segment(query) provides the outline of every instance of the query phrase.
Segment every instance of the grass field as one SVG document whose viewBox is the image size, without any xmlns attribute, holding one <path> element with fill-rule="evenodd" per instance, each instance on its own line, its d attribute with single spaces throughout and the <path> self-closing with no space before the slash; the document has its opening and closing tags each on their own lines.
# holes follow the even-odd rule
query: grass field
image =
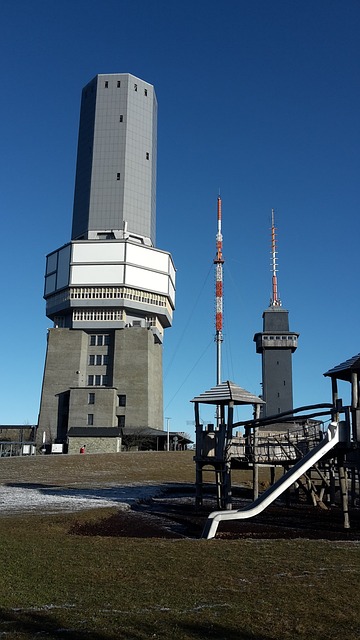
<svg viewBox="0 0 360 640">
<path fill-rule="evenodd" d="M 1 596 L 0 637 L 15 639 L 46 638 L 66 638 L 72 640 L 141 640 L 151 638 L 162 639 L 283 640 L 293 638 L 312 640 L 358 640 L 360 633 L 360 543 L 314 540 L 212 540 L 123 537 L 100 535 L 81 536 L 75 533 L 83 524 L 102 521 L 115 513 L 116 509 L 98 509 L 76 513 L 47 514 L 42 511 L 30 514 L 4 515 L 0 519 L 1 558 L 0 562 Z M 194 470 L 190 451 L 175 453 L 129 453 L 118 455 L 44 457 L 4 459 L 0 463 L 0 484 L 25 483 L 66 487 L 89 487 L 138 482 L 154 483 L 193 482 Z"/>
</svg>

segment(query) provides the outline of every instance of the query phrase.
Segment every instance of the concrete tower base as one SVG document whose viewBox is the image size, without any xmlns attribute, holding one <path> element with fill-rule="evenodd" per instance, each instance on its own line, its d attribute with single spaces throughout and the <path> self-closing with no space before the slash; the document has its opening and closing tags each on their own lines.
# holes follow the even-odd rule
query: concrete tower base
<svg viewBox="0 0 360 640">
<path fill-rule="evenodd" d="M 123 329 L 88 331 L 78 329 L 54 328 L 49 330 L 38 427 L 38 445 L 45 441 L 49 444 L 57 442 L 66 444 L 68 431 L 73 428 L 105 429 L 124 426 L 138 428 L 144 427 L 163 428 L 162 357 L 162 346 L 149 328 L 137 327 L 127 327 Z"/>
</svg>

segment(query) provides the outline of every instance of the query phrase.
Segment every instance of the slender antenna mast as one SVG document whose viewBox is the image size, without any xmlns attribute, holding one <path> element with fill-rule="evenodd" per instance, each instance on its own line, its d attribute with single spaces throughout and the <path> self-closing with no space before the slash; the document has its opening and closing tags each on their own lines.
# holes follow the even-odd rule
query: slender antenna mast
<svg viewBox="0 0 360 640">
<path fill-rule="evenodd" d="M 270 306 L 277 307 L 281 307 L 281 301 L 279 297 L 278 290 L 277 274 L 278 270 L 277 255 L 277 243 L 275 222 L 275 218 L 274 209 L 272 209 L 271 234 L 271 255 L 272 277 L 272 297 L 270 301 Z"/>
<path fill-rule="evenodd" d="M 217 377 L 216 375 L 217 385 L 221 383 L 221 344 L 223 340 L 223 268 L 222 243 L 223 239 L 221 230 L 222 214 L 221 198 L 219 194 L 217 201 L 217 224 L 216 247 L 216 258 L 214 259 L 216 283 L 216 314 L 215 321 L 216 331 L 215 340 L 217 347 Z"/>
</svg>

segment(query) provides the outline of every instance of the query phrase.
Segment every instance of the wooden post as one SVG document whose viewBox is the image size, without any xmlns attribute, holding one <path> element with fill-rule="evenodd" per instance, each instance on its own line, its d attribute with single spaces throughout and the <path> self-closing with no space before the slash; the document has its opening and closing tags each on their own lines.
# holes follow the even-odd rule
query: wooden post
<svg viewBox="0 0 360 640">
<path fill-rule="evenodd" d="M 276 469 L 274 464 L 273 466 L 270 467 L 270 481 L 271 487 L 275 482 L 275 473 Z"/>
<path fill-rule="evenodd" d="M 352 390 L 351 399 L 352 397 L 351 405 L 352 409 L 354 409 L 358 408 L 359 397 L 358 388 L 358 377 L 357 372 L 353 371 L 352 370 L 351 377 L 351 382 Z"/>
<path fill-rule="evenodd" d="M 333 459 L 331 459 L 329 463 L 329 481 L 330 489 L 329 494 L 330 504 L 331 506 L 335 506 L 336 500 L 336 488 L 335 467 L 335 463 Z"/>
<path fill-rule="evenodd" d="M 334 407 L 337 405 L 338 397 L 338 391 L 337 380 L 335 377 L 331 377 L 332 391 L 332 400 Z M 334 421 L 339 419 L 339 418 L 338 414 L 334 413 L 332 417 Z"/>
<path fill-rule="evenodd" d="M 234 407 L 234 403 L 230 400 L 228 409 L 226 436 L 225 454 L 224 477 L 225 508 L 228 510 L 232 510 L 232 497 L 231 474 L 231 464 L 230 445 L 232 438 L 233 413 Z"/>
<path fill-rule="evenodd" d="M 344 455 L 341 451 L 338 456 L 338 460 L 339 478 L 342 506 L 344 522 L 344 528 L 346 529 L 350 528 L 350 524 L 348 506 L 348 496 L 347 479 L 347 475 L 344 462 Z"/>
<path fill-rule="evenodd" d="M 254 426 L 253 441 L 253 500 L 257 500 L 259 493 L 259 481 L 258 458 L 258 427 Z M 260 415 L 260 405 L 256 404 L 254 408 L 254 420 L 258 420 Z"/>
<path fill-rule="evenodd" d="M 202 429 L 199 418 L 199 404 L 195 401 L 194 411 L 195 409 L 195 421 L 196 447 L 195 452 L 196 468 L 195 491 L 195 504 L 196 508 L 202 506 L 203 502 L 203 466 L 201 461 L 202 449 L 202 440 L 203 436 Z"/>
</svg>

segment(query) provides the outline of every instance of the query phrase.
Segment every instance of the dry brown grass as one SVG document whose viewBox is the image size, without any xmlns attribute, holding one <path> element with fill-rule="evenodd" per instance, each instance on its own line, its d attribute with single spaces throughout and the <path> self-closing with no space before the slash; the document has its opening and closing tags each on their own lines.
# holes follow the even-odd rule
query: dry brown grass
<svg viewBox="0 0 360 640">
<path fill-rule="evenodd" d="M 194 472 L 193 452 L 189 451 L 182 452 L 126 452 L 119 454 L 106 454 L 59 456 L 45 456 L 2 458 L 0 464 L 0 483 L 14 482 L 18 481 L 32 483 L 55 484 L 59 486 L 72 486 L 76 485 L 91 486 L 110 483 L 149 482 L 194 482 Z"/>
</svg>

